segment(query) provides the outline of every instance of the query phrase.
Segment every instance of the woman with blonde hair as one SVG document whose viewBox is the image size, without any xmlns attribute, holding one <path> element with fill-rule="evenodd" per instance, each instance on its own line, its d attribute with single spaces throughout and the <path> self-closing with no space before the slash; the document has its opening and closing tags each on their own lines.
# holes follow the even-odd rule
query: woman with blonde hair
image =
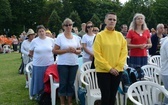
<svg viewBox="0 0 168 105">
<path fill-rule="evenodd" d="M 74 94 L 74 83 L 76 75 L 76 74 L 78 67 L 78 56 L 81 52 L 81 48 L 80 41 L 78 37 L 78 36 L 72 34 L 73 23 L 71 19 L 67 18 L 63 21 L 62 25 L 64 32 L 59 35 L 58 36 L 55 42 L 55 46 L 53 50 L 54 53 L 58 55 L 58 59 L 57 61 L 59 77 L 60 80 L 59 85 L 60 83 L 59 87 L 58 96 L 59 94 L 60 98 L 61 105 L 65 105 L 65 100 L 67 96 L 68 101 L 68 105 L 72 105 L 72 97 Z"/>
<path fill-rule="evenodd" d="M 134 68 L 139 67 L 140 67 L 147 64 L 147 52 L 148 48 L 151 48 L 152 46 L 150 36 L 150 32 L 147 27 L 145 20 L 145 16 L 144 15 L 140 13 L 136 13 L 134 16 L 132 21 L 130 25 L 128 33 L 126 37 L 127 43 L 129 50 L 129 54 L 130 58 L 129 62 L 129 66 Z"/>
</svg>

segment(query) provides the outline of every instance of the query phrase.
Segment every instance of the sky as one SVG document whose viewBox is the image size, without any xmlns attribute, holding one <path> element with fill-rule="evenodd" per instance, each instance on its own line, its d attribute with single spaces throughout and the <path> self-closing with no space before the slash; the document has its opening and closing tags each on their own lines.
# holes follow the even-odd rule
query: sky
<svg viewBox="0 0 168 105">
<path fill-rule="evenodd" d="M 120 2 L 124 4 L 126 1 L 129 1 L 127 0 L 119 0 Z"/>
</svg>

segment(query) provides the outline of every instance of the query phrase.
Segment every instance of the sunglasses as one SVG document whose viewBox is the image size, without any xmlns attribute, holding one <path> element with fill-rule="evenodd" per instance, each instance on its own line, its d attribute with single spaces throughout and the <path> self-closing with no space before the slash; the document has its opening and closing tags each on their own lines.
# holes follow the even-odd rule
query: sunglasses
<svg viewBox="0 0 168 105">
<path fill-rule="evenodd" d="M 99 32 L 99 30 L 92 30 L 95 32 Z"/>
<path fill-rule="evenodd" d="M 72 24 L 65 24 L 64 26 L 69 27 L 67 26 L 72 26 Z"/>
<path fill-rule="evenodd" d="M 113 21 L 111 20 L 116 21 L 116 19 L 114 19 L 110 18 L 110 19 L 107 20 L 111 21 Z"/>
<path fill-rule="evenodd" d="M 93 26 L 87 26 L 87 28 L 93 28 Z"/>
</svg>

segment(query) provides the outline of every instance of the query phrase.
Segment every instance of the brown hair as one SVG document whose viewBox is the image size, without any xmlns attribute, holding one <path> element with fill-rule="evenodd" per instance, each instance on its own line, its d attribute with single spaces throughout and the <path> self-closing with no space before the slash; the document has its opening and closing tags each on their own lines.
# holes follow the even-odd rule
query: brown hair
<svg viewBox="0 0 168 105">
<path fill-rule="evenodd" d="M 38 25 L 36 31 L 37 33 L 39 29 L 43 29 L 46 30 L 46 28 L 42 25 Z"/>
<path fill-rule="evenodd" d="M 85 32 L 88 33 L 87 26 L 88 24 L 92 24 L 93 28 L 94 26 L 94 24 L 90 21 L 89 21 L 86 23 Z"/>
</svg>

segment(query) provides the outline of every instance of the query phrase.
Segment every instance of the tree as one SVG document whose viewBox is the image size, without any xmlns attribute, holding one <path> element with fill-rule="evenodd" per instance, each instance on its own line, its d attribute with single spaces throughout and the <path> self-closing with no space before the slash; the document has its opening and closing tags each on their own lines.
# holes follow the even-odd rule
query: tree
<svg viewBox="0 0 168 105">
<path fill-rule="evenodd" d="M 153 4 L 152 8 L 155 16 L 156 16 L 157 24 L 160 23 L 166 23 L 167 25 L 168 21 L 167 17 L 168 5 L 167 7 L 168 1 L 166 0 L 155 0 L 157 1 Z"/>
<path fill-rule="evenodd" d="M 0 11 L 0 33 L 3 33 L 8 34 L 9 29 L 8 31 L 8 29 L 12 28 L 10 27 L 12 20 L 12 16 L 11 11 L 10 4 L 8 0 L 0 0 L 0 8 L 1 6 Z"/>
<path fill-rule="evenodd" d="M 73 3 L 69 0 L 62 0 L 63 8 L 62 10 L 61 10 L 64 15 L 65 19 L 66 18 L 70 15 L 71 11 L 73 11 L 74 10 L 72 4 Z"/>
<path fill-rule="evenodd" d="M 94 8 L 95 6 L 93 2 L 89 0 L 71 0 L 73 6 L 73 10 L 76 10 L 78 13 L 82 21 L 82 22 L 86 22 L 89 21 L 93 14 L 95 9 L 97 8 Z"/>
<path fill-rule="evenodd" d="M 69 17 L 71 19 L 73 19 L 71 20 L 75 22 L 73 26 L 80 27 L 81 23 L 80 17 L 79 16 L 77 12 L 78 11 L 72 11 Z"/>
<path fill-rule="evenodd" d="M 99 26 L 101 22 L 99 18 L 96 14 L 93 14 L 92 18 L 89 20 L 93 22 L 94 26 L 99 27 Z"/>
<path fill-rule="evenodd" d="M 48 24 L 48 28 L 53 32 L 57 32 L 55 33 L 58 34 L 60 29 L 61 29 L 61 22 L 60 18 L 55 10 L 53 10 L 49 18 Z"/>
<path fill-rule="evenodd" d="M 43 15 L 44 11 L 43 8 L 46 2 L 46 0 L 9 0 L 10 2 L 13 18 L 12 25 L 11 25 L 13 32 L 11 32 L 17 35 L 21 33 L 22 31 L 26 31 L 30 28 L 33 28 L 35 30 L 37 24 L 43 24 L 45 25 L 46 23 L 47 22 L 42 19 L 47 15 Z"/>
</svg>

